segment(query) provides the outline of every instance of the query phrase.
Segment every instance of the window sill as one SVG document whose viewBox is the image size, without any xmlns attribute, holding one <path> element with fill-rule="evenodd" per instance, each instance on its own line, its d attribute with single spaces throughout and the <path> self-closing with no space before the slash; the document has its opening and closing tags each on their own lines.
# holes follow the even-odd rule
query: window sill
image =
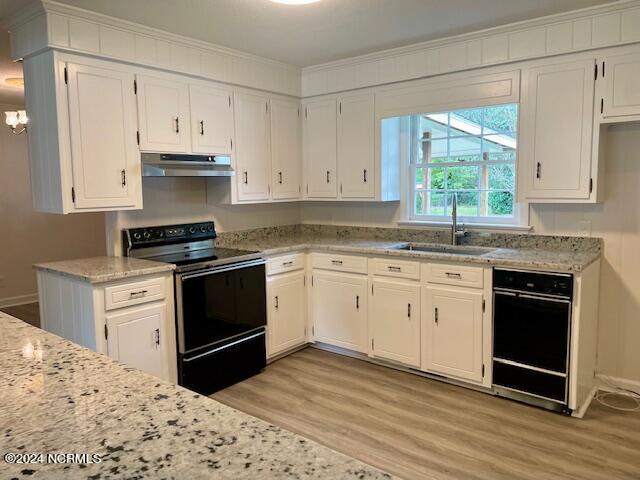
<svg viewBox="0 0 640 480">
<path fill-rule="evenodd" d="M 483 230 L 502 231 L 525 232 L 529 232 L 533 230 L 533 227 L 529 226 L 524 226 L 504 224 L 466 223 L 459 222 L 459 225 L 464 225 L 464 228 L 470 230 Z M 437 227 L 451 227 L 451 222 L 426 221 L 418 220 L 397 221 L 398 226 L 412 226 Z"/>
</svg>

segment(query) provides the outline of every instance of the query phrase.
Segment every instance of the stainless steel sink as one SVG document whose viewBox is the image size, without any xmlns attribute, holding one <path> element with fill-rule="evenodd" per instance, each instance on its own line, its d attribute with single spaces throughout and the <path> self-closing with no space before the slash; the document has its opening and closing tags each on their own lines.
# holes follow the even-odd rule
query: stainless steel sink
<svg viewBox="0 0 640 480">
<path fill-rule="evenodd" d="M 397 247 L 398 250 L 402 250 L 433 253 L 452 254 L 459 255 L 480 256 L 494 251 L 494 248 L 483 247 L 463 246 L 418 244 L 410 243 L 408 244 Z"/>
</svg>

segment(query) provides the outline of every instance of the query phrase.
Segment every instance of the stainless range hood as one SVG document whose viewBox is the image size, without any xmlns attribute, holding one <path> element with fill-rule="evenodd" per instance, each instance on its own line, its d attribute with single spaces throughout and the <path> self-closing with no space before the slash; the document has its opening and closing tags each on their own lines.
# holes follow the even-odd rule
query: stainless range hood
<svg viewBox="0 0 640 480">
<path fill-rule="evenodd" d="M 235 175 L 234 171 L 231 167 L 231 157 L 227 155 L 195 155 L 151 153 L 144 153 L 141 155 L 142 165 L 142 172 L 143 176 L 156 177 L 229 177 Z"/>
</svg>

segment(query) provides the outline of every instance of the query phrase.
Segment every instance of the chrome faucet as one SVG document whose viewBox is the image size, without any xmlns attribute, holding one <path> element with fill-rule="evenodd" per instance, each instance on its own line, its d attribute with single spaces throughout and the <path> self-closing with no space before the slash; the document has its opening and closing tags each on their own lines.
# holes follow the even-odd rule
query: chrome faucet
<svg viewBox="0 0 640 480">
<path fill-rule="evenodd" d="M 457 194 L 454 192 L 452 200 L 452 216 L 451 239 L 451 245 L 455 246 L 458 243 L 457 238 L 466 236 L 466 231 L 463 224 L 461 229 L 458 227 L 457 210 Z"/>
</svg>

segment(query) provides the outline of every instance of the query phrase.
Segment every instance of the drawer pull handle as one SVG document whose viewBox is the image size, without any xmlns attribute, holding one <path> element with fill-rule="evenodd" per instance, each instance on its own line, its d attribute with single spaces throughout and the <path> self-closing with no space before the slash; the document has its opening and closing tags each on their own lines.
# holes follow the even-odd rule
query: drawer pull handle
<svg viewBox="0 0 640 480">
<path fill-rule="evenodd" d="M 411 318 L 411 305 L 409 302 L 408 307 L 408 311 L 407 309 L 408 315 L 407 314 L 408 318 Z"/>
<path fill-rule="evenodd" d="M 463 276 L 459 273 L 449 272 L 445 272 L 446 276 L 452 278 L 456 278 L 461 279 L 462 277 Z"/>
<path fill-rule="evenodd" d="M 130 298 L 137 298 L 144 297 L 148 291 L 146 290 L 142 290 L 138 291 L 130 292 Z"/>
<path fill-rule="evenodd" d="M 438 309 L 439 308 L 435 307 L 434 316 L 435 324 L 438 324 Z"/>
<path fill-rule="evenodd" d="M 359 310 L 359 296 L 356 296 L 356 309 Z"/>
<path fill-rule="evenodd" d="M 282 265 L 284 267 L 292 266 L 294 262 L 292 261 L 285 261 L 287 262 L 283 262 Z"/>
<path fill-rule="evenodd" d="M 342 265 L 343 263 L 343 261 L 341 260 L 332 260 L 332 264 L 335 265 Z"/>
<path fill-rule="evenodd" d="M 397 272 L 401 272 L 401 267 L 395 266 L 388 266 L 388 270 L 390 271 Z"/>
<path fill-rule="evenodd" d="M 278 310 L 279 306 L 279 300 L 278 296 L 275 296 L 275 309 Z"/>
</svg>

